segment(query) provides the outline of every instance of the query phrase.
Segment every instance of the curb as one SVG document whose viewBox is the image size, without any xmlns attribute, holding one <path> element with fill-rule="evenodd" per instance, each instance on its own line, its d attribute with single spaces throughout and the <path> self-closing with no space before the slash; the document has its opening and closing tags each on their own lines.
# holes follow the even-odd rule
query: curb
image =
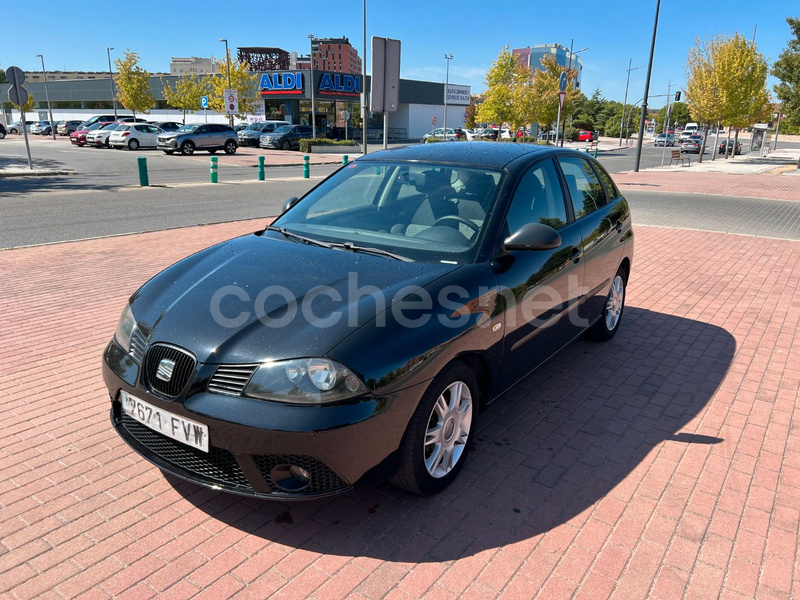
<svg viewBox="0 0 800 600">
<path fill-rule="evenodd" d="M 25 171 L 0 171 L 0 178 L 23 177 L 51 176 L 60 175 L 74 175 L 75 171 L 57 170 L 48 171 L 38 170 L 27 170 Z"/>
</svg>

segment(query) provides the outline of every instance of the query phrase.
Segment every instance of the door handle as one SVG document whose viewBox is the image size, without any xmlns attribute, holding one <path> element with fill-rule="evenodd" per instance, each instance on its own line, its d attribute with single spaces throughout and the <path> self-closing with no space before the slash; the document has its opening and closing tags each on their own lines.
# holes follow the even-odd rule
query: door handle
<svg viewBox="0 0 800 600">
<path fill-rule="evenodd" d="M 572 262 L 577 263 L 582 255 L 582 252 L 580 248 L 574 247 L 571 253 L 571 258 Z"/>
<path fill-rule="evenodd" d="M 615 228 L 617 233 L 620 234 L 622 233 L 623 225 L 621 221 L 618 221 Z"/>
</svg>

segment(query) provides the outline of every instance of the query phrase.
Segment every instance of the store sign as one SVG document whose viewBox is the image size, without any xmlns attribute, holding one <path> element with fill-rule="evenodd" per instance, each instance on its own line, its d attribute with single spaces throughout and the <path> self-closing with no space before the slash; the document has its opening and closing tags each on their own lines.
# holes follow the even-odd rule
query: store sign
<svg viewBox="0 0 800 600">
<path fill-rule="evenodd" d="M 303 74 L 299 72 L 286 72 L 282 73 L 274 73 L 262 75 L 260 85 L 261 95 L 293 93 L 302 93 L 303 89 Z"/>
<path fill-rule="evenodd" d="M 357 76 L 345 74 L 332 74 L 327 72 L 322 74 L 318 88 L 321 93 L 326 93 L 346 95 L 357 95 L 361 93 L 362 89 L 362 85 L 361 76 Z"/>
<path fill-rule="evenodd" d="M 470 103 L 471 86 L 455 85 L 447 85 L 447 104 L 464 105 L 469 105 Z"/>
</svg>

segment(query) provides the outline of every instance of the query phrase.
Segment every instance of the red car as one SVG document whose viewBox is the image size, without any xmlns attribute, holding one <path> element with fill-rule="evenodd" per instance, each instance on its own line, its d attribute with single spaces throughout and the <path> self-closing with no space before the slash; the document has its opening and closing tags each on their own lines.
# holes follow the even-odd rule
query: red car
<svg viewBox="0 0 800 600">
<path fill-rule="evenodd" d="M 86 145 L 86 136 L 88 132 L 101 128 L 109 124 L 106 122 L 97 122 L 83 129 L 81 129 L 70 134 L 70 142 L 78 146 L 82 146 Z"/>
<path fill-rule="evenodd" d="M 581 130 L 579 133 L 579 141 L 596 141 L 598 136 L 597 137 L 597 132 L 591 131 Z"/>
</svg>

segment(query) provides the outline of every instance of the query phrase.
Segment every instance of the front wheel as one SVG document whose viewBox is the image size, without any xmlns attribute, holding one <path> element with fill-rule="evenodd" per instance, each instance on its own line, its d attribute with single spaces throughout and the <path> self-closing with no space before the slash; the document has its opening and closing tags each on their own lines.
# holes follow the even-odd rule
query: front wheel
<svg viewBox="0 0 800 600">
<path fill-rule="evenodd" d="M 612 282 L 603 311 L 600 318 L 587 332 L 587 337 L 597 341 L 606 341 L 611 339 L 617 332 L 623 314 L 626 289 L 626 270 L 621 266 L 618 270 Z"/>
<path fill-rule="evenodd" d="M 392 480 L 395 485 L 413 493 L 427 496 L 441 491 L 454 480 L 466 461 L 475 428 L 479 399 L 478 387 L 473 372 L 462 362 L 454 362 L 439 373 L 423 396 L 411 420 L 400 448 L 400 465 Z"/>
<path fill-rule="evenodd" d="M 194 145 L 192 142 L 186 141 L 181 145 L 180 149 L 182 154 L 187 156 L 193 154 L 195 149 Z"/>
<path fill-rule="evenodd" d="M 226 154 L 232 155 L 236 153 L 237 149 L 237 143 L 232 140 L 230 140 L 225 143 L 224 150 Z"/>
<path fill-rule="evenodd" d="M 284 151 L 288 151 L 292 149 L 291 147 L 291 143 L 288 141 L 284 141 L 281 146 Z"/>
</svg>

